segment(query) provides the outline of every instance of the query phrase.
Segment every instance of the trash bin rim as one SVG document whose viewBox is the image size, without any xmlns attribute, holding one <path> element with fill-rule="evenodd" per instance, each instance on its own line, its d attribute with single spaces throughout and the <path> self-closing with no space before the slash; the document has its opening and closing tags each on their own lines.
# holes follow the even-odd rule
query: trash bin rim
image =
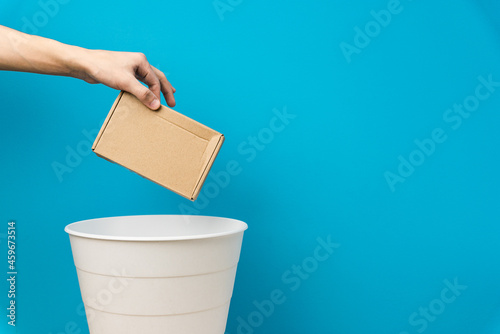
<svg viewBox="0 0 500 334">
<path fill-rule="evenodd" d="M 78 221 L 67 225 L 64 230 L 67 233 L 71 236 L 74 236 L 93 239 L 118 241 L 178 241 L 214 238 L 226 236 L 244 232 L 249 227 L 246 223 L 240 220 L 229 218 L 213 216 L 195 215 L 129 215 L 127 216 L 119 216 L 96 218 Z M 82 225 L 98 221 L 102 221 L 114 219 L 150 218 L 153 217 L 183 217 L 188 223 L 190 218 L 199 219 L 208 219 L 229 221 L 235 225 L 235 227 L 225 231 L 210 233 L 190 235 L 166 236 L 116 236 L 78 231 L 78 227 Z"/>
</svg>

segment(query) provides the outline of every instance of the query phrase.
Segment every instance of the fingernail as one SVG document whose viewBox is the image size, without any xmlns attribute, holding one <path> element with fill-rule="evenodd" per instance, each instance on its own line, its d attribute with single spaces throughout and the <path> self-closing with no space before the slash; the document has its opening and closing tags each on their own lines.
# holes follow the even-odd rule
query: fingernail
<svg viewBox="0 0 500 334">
<path fill-rule="evenodd" d="M 151 102 L 150 107 L 150 108 L 155 110 L 159 108 L 160 106 L 160 101 L 156 98 Z"/>
</svg>

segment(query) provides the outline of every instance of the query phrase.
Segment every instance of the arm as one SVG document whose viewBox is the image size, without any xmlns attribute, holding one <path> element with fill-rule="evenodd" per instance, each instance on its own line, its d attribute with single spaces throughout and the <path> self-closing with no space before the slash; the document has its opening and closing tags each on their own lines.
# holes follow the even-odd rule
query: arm
<svg viewBox="0 0 500 334">
<path fill-rule="evenodd" d="M 160 108 L 160 92 L 163 93 L 168 105 L 172 107 L 175 106 L 174 94 L 175 90 L 161 71 L 150 65 L 145 56 L 140 53 L 106 51 L 102 50 L 91 50 L 65 44 L 46 38 L 26 34 L 0 25 L 0 70 L 19 71 L 53 75 L 68 76 L 78 78 L 90 83 L 101 83 L 115 89 L 128 91 L 137 97 L 147 106 L 154 110 Z M 148 87 L 141 84 L 139 80 L 145 83 Z"/>
</svg>

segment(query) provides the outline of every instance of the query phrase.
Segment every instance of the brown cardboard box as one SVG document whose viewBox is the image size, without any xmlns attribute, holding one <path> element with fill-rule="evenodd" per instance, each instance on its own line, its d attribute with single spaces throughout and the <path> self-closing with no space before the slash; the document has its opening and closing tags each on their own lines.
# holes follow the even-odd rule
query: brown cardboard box
<svg viewBox="0 0 500 334">
<path fill-rule="evenodd" d="M 189 199 L 195 201 L 224 140 L 223 135 L 169 108 L 162 105 L 158 111 L 153 111 L 146 107 L 134 96 L 126 92 L 121 92 L 112 107 L 92 147 L 93 151 L 99 156 L 123 166 L 146 178 L 159 184 Z"/>
</svg>

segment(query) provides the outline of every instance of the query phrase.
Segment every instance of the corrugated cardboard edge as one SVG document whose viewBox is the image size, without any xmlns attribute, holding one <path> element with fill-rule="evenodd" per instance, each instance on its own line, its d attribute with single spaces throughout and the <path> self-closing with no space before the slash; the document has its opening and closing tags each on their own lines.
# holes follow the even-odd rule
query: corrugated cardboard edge
<svg viewBox="0 0 500 334">
<path fill-rule="evenodd" d="M 93 144 L 92 149 L 94 152 L 97 145 L 109 122 L 124 93 L 122 90 L 116 99 L 101 128 Z M 99 154 L 95 153 L 99 156 L 102 157 Z"/>
<path fill-rule="evenodd" d="M 219 136 L 214 136 L 212 140 L 216 139 L 217 141 L 216 145 L 212 152 L 211 156 L 195 187 L 193 191 L 193 193 L 190 199 L 192 201 L 196 200 L 206 179 L 215 160 L 220 150 L 225 139 L 224 135 L 220 134 Z M 207 146 L 207 150 L 210 145 L 210 143 Z"/>
</svg>

